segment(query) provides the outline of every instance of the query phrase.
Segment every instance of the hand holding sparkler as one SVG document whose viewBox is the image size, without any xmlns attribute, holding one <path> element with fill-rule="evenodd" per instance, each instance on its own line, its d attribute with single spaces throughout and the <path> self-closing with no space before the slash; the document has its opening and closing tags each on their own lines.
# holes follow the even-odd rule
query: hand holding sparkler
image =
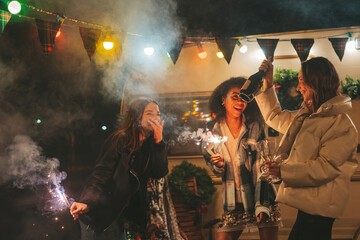
<svg viewBox="0 0 360 240">
<path fill-rule="evenodd" d="M 223 136 L 214 135 L 209 131 L 206 132 L 206 137 L 202 140 L 207 144 L 204 146 L 206 150 L 211 156 L 218 155 L 220 155 L 217 153 L 221 152 L 221 150 L 224 144 L 227 140 L 227 138 L 226 136 L 222 137 Z"/>
<path fill-rule="evenodd" d="M 70 210 L 70 212 L 74 219 L 74 220 L 78 219 L 80 214 L 83 214 L 89 212 L 89 208 L 87 204 L 76 202 L 75 202 L 71 205 Z"/>
</svg>

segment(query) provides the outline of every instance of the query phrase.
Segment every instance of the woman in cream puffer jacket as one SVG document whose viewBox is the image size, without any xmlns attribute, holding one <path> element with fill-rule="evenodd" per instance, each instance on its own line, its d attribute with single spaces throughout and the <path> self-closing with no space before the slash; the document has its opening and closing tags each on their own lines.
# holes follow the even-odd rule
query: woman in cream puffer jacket
<svg viewBox="0 0 360 240">
<path fill-rule="evenodd" d="M 265 91 L 257 96 L 256 100 L 267 124 L 284 135 L 275 154 L 287 153 L 288 157 L 280 166 L 272 166 L 268 164 L 269 173 L 282 178 L 276 201 L 298 209 L 298 216 L 288 239 L 331 239 L 331 230 L 334 219 L 340 217 L 344 210 L 349 197 L 350 179 L 358 164 L 356 157 L 356 152 L 358 137 L 356 128 L 346 112 L 351 109 L 351 98 L 338 94 L 339 79 L 334 67 L 326 58 L 318 57 L 302 63 L 297 90 L 303 95 L 304 101 L 301 108 L 297 111 L 282 111 L 272 84 L 273 65 L 265 59 L 260 68 L 267 71 L 265 78 Z"/>
</svg>

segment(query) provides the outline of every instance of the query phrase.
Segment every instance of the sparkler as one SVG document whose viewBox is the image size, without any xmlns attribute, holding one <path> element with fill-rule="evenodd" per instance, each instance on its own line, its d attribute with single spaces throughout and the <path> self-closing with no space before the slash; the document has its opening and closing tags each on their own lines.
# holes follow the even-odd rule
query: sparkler
<svg viewBox="0 0 360 240">
<path fill-rule="evenodd" d="M 220 151 L 224 144 L 227 140 L 227 138 L 228 137 L 224 136 L 213 135 L 211 131 L 207 131 L 206 134 L 206 139 L 204 139 L 204 141 L 206 144 L 206 146 L 204 146 L 206 150 L 210 155 L 214 155 L 220 152 Z"/>
<path fill-rule="evenodd" d="M 57 186 L 55 189 L 56 196 L 68 207 L 70 207 L 70 204 L 65 194 L 64 190 L 61 186 Z"/>
<path fill-rule="evenodd" d="M 227 138 L 225 135 L 224 137 L 217 135 L 214 134 L 208 129 L 199 128 L 197 131 L 191 131 L 187 129 L 180 134 L 178 138 L 178 142 L 187 142 L 191 140 L 195 142 L 196 145 L 201 145 L 202 142 L 202 147 L 211 155 L 216 155 L 214 154 L 219 153 L 223 145 L 227 140 Z"/>
<path fill-rule="evenodd" d="M 51 199 L 47 202 L 47 206 L 46 209 L 51 212 L 58 212 L 70 207 L 71 205 L 67 196 L 66 196 L 64 188 L 60 185 L 62 178 L 59 178 L 59 174 L 53 173 L 55 172 L 50 172 L 47 177 L 48 178 L 47 187 L 51 196 Z"/>
</svg>

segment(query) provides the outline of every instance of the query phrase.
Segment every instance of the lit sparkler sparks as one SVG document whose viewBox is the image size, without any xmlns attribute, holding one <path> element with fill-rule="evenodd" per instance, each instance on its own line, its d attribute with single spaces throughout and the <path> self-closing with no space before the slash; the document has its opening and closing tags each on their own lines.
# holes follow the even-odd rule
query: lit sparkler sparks
<svg viewBox="0 0 360 240">
<path fill-rule="evenodd" d="M 58 185 L 54 185 L 48 186 L 49 188 L 49 192 L 51 196 L 51 199 L 47 201 L 46 205 L 48 206 L 45 209 L 50 212 L 58 212 L 70 207 L 71 205 L 68 198 L 65 193 L 64 189 L 59 183 Z"/>
<path fill-rule="evenodd" d="M 206 142 L 206 146 L 204 146 L 206 150 L 210 155 L 214 155 L 220 152 L 220 151 L 224 144 L 227 140 L 227 137 L 225 136 L 214 135 L 211 131 L 207 131 L 206 134 L 206 138 L 204 141 Z"/>
<path fill-rule="evenodd" d="M 60 186 L 55 188 L 56 196 L 68 207 L 70 207 L 70 204 L 65 194 L 64 189 Z"/>
<path fill-rule="evenodd" d="M 227 136 L 221 136 L 214 134 L 208 129 L 199 128 L 197 131 L 191 131 L 187 129 L 184 130 L 178 137 L 178 142 L 184 142 L 193 141 L 197 145 L 201 145 L 202 142 L 202 146 L 210 155 L 214 155 L 220 152 L 223 145 L 227 140 Z"/>
</svg>

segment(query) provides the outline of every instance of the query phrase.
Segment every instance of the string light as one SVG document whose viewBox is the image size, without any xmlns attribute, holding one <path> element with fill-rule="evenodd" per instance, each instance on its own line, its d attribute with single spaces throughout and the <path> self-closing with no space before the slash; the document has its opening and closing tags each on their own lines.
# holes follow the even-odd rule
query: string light
<svg viewBox="0 0 360 240">
<path fill-rule="evenodd" d="M 111 50 L 114 46 L 114 42 L 108 41 L 104 41 L 103 43 L 103 47 L 107 50 Z"/>
<path fill-rule="evenodd" d="M 56 38 L 60 37 L 61 33 L 60 29 L 56 34 Z"/>
<path fill-rule="evenodd" d="M 217 57 L 221 59 L 221 58 L 225 58 L 224 57 L 223 53 L 219 50 L 217 53 Z"/>
<path fill-rule="evenodd" d="M 204 59 L 207 57 L 207 52 L 203 50 L 203 48 L 201 42 L 196 42 L 199 52 L 198 54 L 199 58 Z"/>
<path fill-rule="evenodd" d="M 18 14 L 21 10 L 21 4 L 17 1 L 11 1 L 8 5 L 8 9 L 10 13 L 14 14 Z"/>
<path fill-rule="evenodd" d="M 149 56 L 153 55 L 155 51 L 153 47 L 149 46 L 148 46 L 144 48 L 144 53 Z"/>
<path fill-rule="evenodd" d="M 244 54 L 246 53 L 248 49 L 247 45 L 241 45 L 238 47 L 240 47 L 239 51 Z"/>
<path fill-rule="evenodd" d="M 103 131 L 107 130 L 107 126 L 104 125 L 101 127 Z"/>
</svg>

